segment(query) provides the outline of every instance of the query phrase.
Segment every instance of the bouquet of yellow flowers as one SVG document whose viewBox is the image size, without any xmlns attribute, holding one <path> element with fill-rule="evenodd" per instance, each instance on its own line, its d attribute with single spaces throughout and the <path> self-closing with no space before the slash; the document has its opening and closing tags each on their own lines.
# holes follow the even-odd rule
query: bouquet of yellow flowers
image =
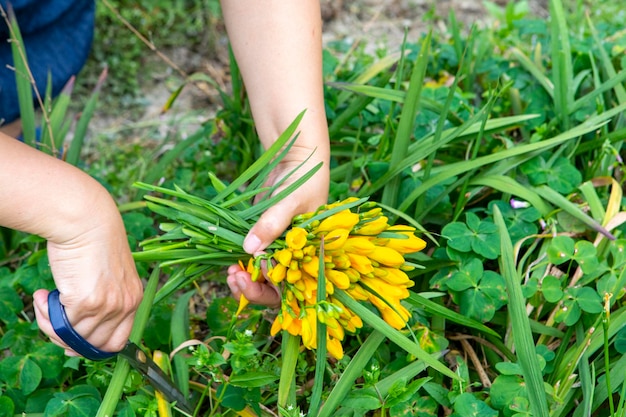
<svg viewBox="0 0 626 417">
<path fill-rule="evenodd" d="M 228 186 L 211 176 L 217 195 L 208 200 L 181 190 L 142 184 L 136 186 L 154 193 L 146 196 L 148 208 L 171 221 L 161 222 L 162 235 L 142 242 L 143 251 L 134 254 L 137 260 L 161 261 L 161 265 L 179 265 L 177 271 L 156 296 L 164 297 L 181 286 L 207 272 L 238 263 L 252 274 L 253 280 L 260 275 L 260 260 L 267 259 L 268 273 L 266 278 L 281 289 L 282 301 L 280 310 L 271 328 L 272 336 L 282 329 L 300 338 L 307 349 L 317 348 L 317 323 L 324 323 L 326 327 L 326 348 L 333 357 L 340 359 L 343 355 L 342 343 L 346 332 L 353 333 L 363 326 L 362 319 L 337 298 L 336 292 L 342 291 L 354 300 L 371 303 L 379 312 L 383 320 L 395 329 L 404 329 L 409 319 L 410 313 L 400 302 L 409 296 L 408 288 L 414 284 L 406 274 L 417 266 L 405 260 L 405 255 L 422 250 L 427 244 L 415 234 L 416 228 L 405 225 L 392 225 L 380 206 L 366 198 L 350 198 L 320 207 L 317 211 L 300 215 L 293 219 L 291 228 L 266 249 L 266 254 L 253 259 L 242 248 L 243 239 L 262 212 L 308 179 L 319 166 L 281 191 L 258 187 L 280 158 L 286 154 L 290 145 L 287 141 L 296 126 L 292 124 L 270 149 L 245 172 Z M 271 197 L 254 204 L 246 202 L 262 191 Z M 239 312 L 248 303 L 242 297 Z M 158 197 L 155 192 L 171 198 Z"/>
</svg>

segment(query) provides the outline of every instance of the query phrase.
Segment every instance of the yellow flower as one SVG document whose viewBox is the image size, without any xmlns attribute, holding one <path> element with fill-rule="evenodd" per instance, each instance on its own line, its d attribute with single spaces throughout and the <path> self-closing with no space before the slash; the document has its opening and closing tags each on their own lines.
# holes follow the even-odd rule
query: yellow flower
<svg viewBox="0 0 626 417">
<path fill-rule="evenodd" d="M 290 249 L 302 249 L 306 245 L 308 233 L 304 228 L 294 227 L 288 231 L 285 237 L 285 241 L 287 245 Z"/>
<path fill-rule="evenodd" d="M 301 333 L 302 341 L 303 345 L 309 349 L 315 349 L 317 345 L 317 316 L 315 308 L 311 307 L 312 308 L 305 308 L 305 315 L 302 320 Z"/>
<path fill-rule="evenodd" d="M 382 247 L 378 246 L 375 250 L 367 256 L 372 260 L 373 260 L 383 265 L 394 267 L 398 267 L 402 265 L 405 261 L 403 256 L 397 251 L 388 247 Z"/>
<path fill-rule="evenodd" d="M 277 263 L 273 268 L 268 271 L 268 277 L 274 284 L 278 284 L 283 281 L 285 277 L 287 272 L 287 268 L 281 263 Z"/>
<path fill-rule="evenodd" d="M 286 274 L 287 282 L 292 283 L 294 283 L 302 278 L 302 272 L 298 269 L 291 269 L 291 268 L 287 270 Z"/>
<path fill-rule="evenodd" d="M 302 265 L 302 269 L 308 273 L 310 275 L 315 278 L 319 277 L 318 276 L 319 270 L 319 258 L 316 256 L 312 256 L 310 257 L 311 259 L 307 262 L 303 262 Z"/>
<path fill-rule="evenodd" d="M 423 250 L 426 246 L 426 242 L 420 238 L 416 236 L 411 233 L 399 233 L 408 237 L 406 239 L 394 238 L 390 238 L 388 242 L 384 245 L 388 248 L 390 248 L 404 254 L 417 252 Z"/>
<path fill-rule="evenodd" d="M 287 249 L 282 249 L 277 251 L 276 251 L 273 256 L 274 259 L 278 262 L 286 267 L 289 267 L 292 259 L 293 253 L 291 250 Z"/>
<path fill-rule="evenodd" d="M 414 282 L 409 279 L 408 275 L 404 272 L 395 268 L 381 267 L 377 269 L 386 271 L 387 273 L 378 277 L 392 285 L 401 285 L 407 287 L 413 286 Z"/>
<path fill-rule="evenodd" d="M 371 242 L 369 238 L 365 237 L 354 236 L 350 236 L 345 242 L 342 249 L 346 252 L 350 252 L 366 256 L 368 255 L 376 249 L 376 246 Z"/>
<path fill-rule="evenodd" d="M 324 237 L 324 249 L 331 250 L 339 249 L 343 246 L 347 239 L 349 234 L 349 229 L 334 229 L 326 234 Z"/>
<path fill-rule="evenodd" d="M 353 268 L 361 274 L 364 275 L 369 274 L 373 272 L 373 267 L 369 258 L 365 256 L 352 253 L 346 253 L 350 260 L 351 266 Z"/>
<path fill-rule="evenodd" d="M 316 229 L 316 233 L 322 232 L 326 232 L 341 228 L 344 229 L 351 230 L 359 221 L 359 215 L 350 211 L 351 210 L 346 209 L 335 214 L 329 216 L 322 221 Z"/>
<path fill-rule="evenodd" d="M 379 217 L 367 222 L 364 222 L 355 228 L 355 233 L 362 235 L 369 235 L 373 236 L 381 233 L 389 227 L 388 222 L 388 218 L 385 216 L 381 216 Z"/>
<path fill-rule="evenodd" d="M 341 343 L 339 340 L 332 337 L 328 337 L 327 340 L 327 349 L 329 354 L 333 357 L 338 360 L 342 359 L 344 355 L 343 348 Z"/>
<path fill-rule="evenodd" d="M 341 289 L 345 289 L 349 288 L 350 284 L 350 280 L 348 276 L 343 272 L 331 269 L 325 270 L 325 275 L 336 287 Z"/>
</svg>

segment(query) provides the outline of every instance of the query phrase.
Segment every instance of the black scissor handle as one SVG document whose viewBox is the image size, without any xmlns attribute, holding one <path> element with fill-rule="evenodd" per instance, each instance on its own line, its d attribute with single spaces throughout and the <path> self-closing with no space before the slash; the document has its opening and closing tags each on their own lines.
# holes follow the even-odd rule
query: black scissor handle
<svg viewBox="0 0 626 417">
<path fill-rule="evenodd" d="M 48 310 L 51 323 L 56 334 L 70 347 L 79 354 L 90 360 L 103 360 L 116 356 L 119 352 L 108 352 L 97 348 L 91 344 L 75 331 L 68 319 L 64 307 L 61 303 L 59 297 L 59 291 L 55 289 L 49 293 L 48 300 Z"/>
</svg>

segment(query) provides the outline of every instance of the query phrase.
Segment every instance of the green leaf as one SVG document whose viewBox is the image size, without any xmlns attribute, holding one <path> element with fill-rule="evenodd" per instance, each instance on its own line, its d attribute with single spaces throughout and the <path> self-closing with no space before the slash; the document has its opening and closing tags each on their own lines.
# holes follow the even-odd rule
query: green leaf
<svg viewBox="0 0 626 417">
<path fill-rule="evenodd" d="M 526 387 L 523 381 L 519 376 L 513 375 L 499 375 L 493 382 L 490 392 L 491 403 L 496 409 L 505 410 L 515 397 L 527 397 L 527 392 Z"/>
<path fill-rule="evenodd" d="M 207 324 L 215 335 L 225 335 L 228 333 L 230 326 L 230 320 L 235 312 L 237 311 L 237 301 L 231 297 L 220 297 L 214 299 L 208 307 L 206 316 Z"/>
<path fill-rule="evenodd" d="M 461 265 L 458 271 L 454 272 L 449 279 L 445 282 L 448 288 L 454 291 L 463 291 L 473 287 L 477 287 L 478 283 L 482 276 L 484 271 L 482 262 L 478 258 L 474 258 L 469 262 Z"/>
<path fill-rule="evenodd" d="M 471 241 L 473 234 L 465 224 L 460 222 L 453 222 L 448 224 L 444 227 L 442 231 L 442 235 L 448 239 L 447 241 L 447 245 L 461 252 L 467 252 L 471 251 Z"/>
<path fill-rule="evenodd" d="M 99 393 L 95 387 L 87 385 L 76 385 L 65 392 L 55 393 L 53 399 L 48 402 L 45 411 L 46 417 L 93 417 L 96 413 L 100 404 L 100 397 Z"/>
<path fill-rule="evenodd" d="M 355 390 L 351 391 L 341 404 L 344 408 L 345 407 L 363 410 L 375 410 L 381 408 L 382 404 L 378 395 L 374 388 L 370 387 L 365 389 Z"/>
<path fill-rule="evenodd" d="M 541 290 L 543 295 L 546 300 L 551 303 L 555 303 L 561 300 L 564 294 L 561 288 L 561 282 L 555 276 L 549 275 L 544 277 L 541 283 Z"/>
<path fill-rule="evenodd" d="M 247 372 L 243 374 L 231 376 L 229 380 L 231 384 L 236 386 L 243 387 L 260 387 L 268 385 L 274 382 L 278 379 L 278 376 L 274 374 L 265 372 L 260 372 Z"/>
<path fill-rule="evenodd" d="M 575 247 L 575 241 L 568 236 L 561 235 L 553 238 L 549 245 L 547 250 L 548 260 L 555 265 L 559 265 L 572 259 L 574 253 Z"/>
<path fill-rule="evenodd" d="M 14 289 L 3 285 L 0 289 L 0 320 L 8 324 L 11 324 L 17 322 L 17 314 L 24 309 L 22 299 Z"/>
<path fill-rule="evenodd" d="M 240 411 L 244 409 L 246 405 L 245 395 L 247 391 L 243 388 L 230 385 L 220 385 L 217 389 L 217 397 L 222 399 L 221 403 L 224 406 L 232 409 L 235 411 Z"/>
<path fill-rule="evenodd" d="M 500 372 L 501 375 L 521 375 L 522 373 L 521 367 L 518 363 L 508 362 L 500 362 L 495 365 L 496 369 Z"/>
<path fill-rule="evenodd" d="M 454 406 L 454 410 L 460 417 L 498 417 L 498 412 L 487 405 L 485 402 L 478 399 L 473 395 L 469 393 L 464 393 L 457 397 Z"/>
<path fill-rule="evenodd" d="M 39 385 L 42 379 L 42 369 L 38 366 L 36 362 L 29 357 L 23 357 L 22 368 L 20 372 L 19 379 L 20 386 L 22 391 L 25 395 L 28 395 L 35 391 Z"/>
<path fill-rule="evenodd" d="M 589 274 L 594 272 L 600 266 L 597 255 L 597 250 L 593 243 L 583 240 L 577 242 L 576 242 L 574 251 L 573 258 L 579 265 L 584 273 Z"/>
<path fill-rule="evenodd" d="M 492 319 L 496 310 L 494 305 L 488 297 L 483 292 L 476 288 L 468 289 L 460 293 L 459 298 L 460 312 L 464 315 L 482 322 L 486 322 Z"/>
<path fill-rule="evenodd" d="M 5 396 L 0 396 L 0 417 L 13 417 L 15 410 L 15 406 L 13 402 L 9 397 Z"/>
<path fill-rule="evenodd" d="M 575 300 L 582 310 L 588 313 L 594 314 L 598 314 L 603 311 L 602 300 L 601 298 L 595 290 L 589 287 L 582 287 L 578 288 L 574 288 Z"/>
<path fill-rule="evenodd" d="M 614 346 L 617 352 L 623 355 L 626 351 L 626 327 L 620 330 L 616 335 L 614 342 Z"/>
</svg>

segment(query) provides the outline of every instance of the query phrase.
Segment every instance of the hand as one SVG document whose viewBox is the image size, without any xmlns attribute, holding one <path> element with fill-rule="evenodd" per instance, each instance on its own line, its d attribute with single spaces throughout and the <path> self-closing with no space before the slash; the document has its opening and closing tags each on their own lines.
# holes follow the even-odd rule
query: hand
<svg viewBox="0 0 626 417">
<path fill-rule="evenodd" d="M 41 236 L 48 241 L 48 255 L 52 273 L 70 322 L 77 332 L 94 346 L 106 351 L 120 351 L 126 343 L 132 326 L 135 311 L 142 297 L 142 284 L 138 277 L 120 214 L 113 199 L 99 183 L 81 170 L 36 150 L 14 139 L 0 133 L 0 225 Z M 49 321 L 46 289 L 34 293 L 35 310 L 39 326 L 55 343 L 67 349 L 68 354 L 74 354 L 55 334 Z"/>
<path fill-rule="evenodd" d="M 137 274 L 125 233 L 119 214 L 112 212 L 100 225 L 64 242 L 56 242 L 48 241 L 48 255 L 53 275 L 60 293 L 60 301 L 64 306 L 70 322 L 76 331 L 94 346 L 106 351 L 115 352 L 121 350 L 127 342 L 133 323 L 135 311 L 141 300 L 143 290 L 141 282 Z M 51 325 L 48 313 L 48 290 L 37 290 L 34 295 L 35 312 L 39 327 L 56 344 L 66 349 L 67 355 L 76 355 L 56 334 Z"/>
<path fill-rule="evenodd" d="M 286 187 L 321 161 L 323 166 L 306 182 L 281 201 L 267 210 L 249 232 L 243 244 L 244 250 L 252 255 L 258 255 L 288 228 L 293 217 L 304 212 L 313 211 L 327 202 L 328 195 L 329 171 L 324 152 L 320 157 L 315 155 L 319 152 L 304 148 L 292 148 L 289 154 L 274 170 L 265 185 L 270 186 L 292 170 L 313 152 L 313 156 L 295 173 L 286 182 L 282 187 Z M 277 288 L 266 280 L 253 282 L 249 273 L 241 269 L 240 265 L 233 265 L 228 269 L 227 282 L 231 291 L 237 300 L 242 293 L 251 303 L 275 307 L 280 305 L 280 294 Z"/>
</svg>

